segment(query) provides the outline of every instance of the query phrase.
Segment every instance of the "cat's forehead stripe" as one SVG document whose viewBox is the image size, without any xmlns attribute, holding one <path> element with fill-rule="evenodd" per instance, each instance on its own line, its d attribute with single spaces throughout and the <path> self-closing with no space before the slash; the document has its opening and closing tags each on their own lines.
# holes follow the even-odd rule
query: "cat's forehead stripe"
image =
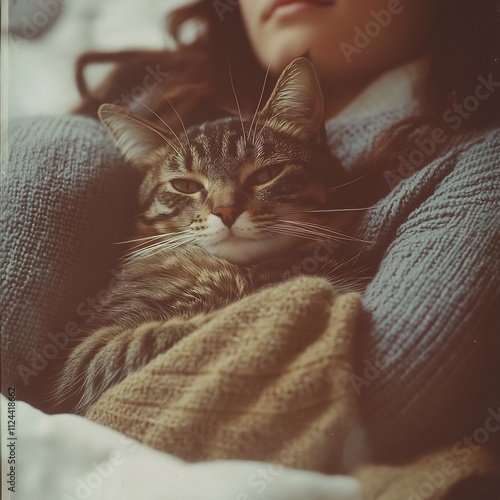
<svg viewBox="0 0 500 500">
<path fill-rule="evenodd" d="M 228 152 L 227 153 L 229 157 L 236 158 L 238 153 L 237 146 L 238 134 L 234 131 L 232 131 L 225 135 L 224 140 L 224 150 Z"/>
<path fill-rule="evenodd" d="M 205 136 L 203 135 L 199 135 L 199 136 L 195 138 L 190 141 L 191 147 L 194 150 L 195 156 L 200 157 L 204 157 L 206 154 L 206 147 L 205 140 L 204 142 Z"/>
<path fill-rule="evenodd" d="M 232 117 L 194 127 L 188 131 L 189 143 L 188 151 L 178 163 L 181 171 L 194 172 L 212 180 L 224 181 L 233 180 L 236 173 L 241 171 L 244 165 L 252 165 L 254 169 L 264 165 L 286 162 L 301 164 L 307 163 L 310 167 L 311 155 L 301 147 L 292 143 L 283 131 L 271 129 L 257 120 L 253 125 L 247 120 L 242 121 L 238 118 Z"/>
</svg>

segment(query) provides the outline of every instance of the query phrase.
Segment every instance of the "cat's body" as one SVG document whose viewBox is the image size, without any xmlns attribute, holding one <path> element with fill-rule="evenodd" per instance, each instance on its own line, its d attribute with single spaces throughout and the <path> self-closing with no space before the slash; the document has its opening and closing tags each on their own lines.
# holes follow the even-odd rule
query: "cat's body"
<svg viewBox="0 0 500 500">
<path fill-rule="evenodd" d="M 306 260 L 314 259 L 314 270 L 306 271 L 334 279 L 345 272 L 331 246 L 318 252 L 318 241 L 344 239 L 341 232 L 354 217 L 353 212 L 336 212 L 335 189 L 344 182 L 342 168 L 327 148 L 323 127 L 323 102 L 314 71 L 308 61 L 301 59 L 295 61 L 285 70 L 265 108 L 251 119 L 228 118 L 188 129 L 180 138 L 114 106 L 101 107 L 100 116 L 115 137 L 125 157 L 143 171 L 144 179 L 139 192 L 140 212 L 134 245 L 106 298 L 82 331 L 85 338 L 72 352 L 57 388 L 58 399 L 72 398 L 66 409 L 84 411 L 104 391 L 166 350 L 177 340 L 170 334 L 169 323 L 177 318 L 215 311 L 267 285 L 285 280 L 292 274 L 300 273 Z"/>
</svg>

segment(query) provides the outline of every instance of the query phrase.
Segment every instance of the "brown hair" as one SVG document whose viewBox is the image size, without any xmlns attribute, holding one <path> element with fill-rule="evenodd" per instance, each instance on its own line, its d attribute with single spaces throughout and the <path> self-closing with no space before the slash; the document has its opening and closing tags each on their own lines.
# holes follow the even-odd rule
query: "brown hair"
<svg viewBox="0 0 500 500">
<path fill-rule="evenodd" d="M 174 129 L 179 127 L 178 118 L 172 109 L 172 105 L 187 124 L 213 119 L 234 111 L 235 105 L 229 75 L 229 66 L 242 108 L 248 111 L 253 110 L 259 98 L 265 74 L 255 57 L 246 36 L 239 8 L 229 3 L 222 22 L 212 0 L 199 0 L 193 4 L 178 9 L 168 16 L 167 27 L 177 46 L 175 50 L 151 51 L 129 51 L 110 53 L 92 53 L 81 56 L 77 64 L 77 82 L 83 101 L 75 111 L 79 113 L 94 114 L 102 102 L 128 103 L 126 97 L 134 87 L 140 87 L 146 68 L 154 68 L 169 75 L 156 92 L 152 92 L 142 99 L 145 105 L 133 110 L 139 114 L 152 118 L 147 106 L 163 117 Z M 428 34 L 430 50 L 431 68 L 421 115 L 408 119 L 389 130 L 373 153 L 374 164 L 390 163 L 390 159 L 409 147 L 407 137 L 423 126 L 443 126 L 443 116 L 447 110 L 462 103 L 469 96 L 474 96 L 479 77 L 500 81 L 500 2 L 496 0 L 432 0 L 435 8 L 434 22 Z M 500 91 L 496 91 L 464 122 L 460 129 L 489 127 L 498 124 L 500 117 Z M 117 65 L 104 83 L 93 94 L 88 90 L 83 73 L 88 64 L 113 62 Z M 183 42 L 184 29 L 190 23 L 196 23 L 202 32 L 193 42 Z M 269 77 L 264 96 L 269 93 L 275 83 Z"/>
<path fill-rule="evenodd" d="M 179 127 L 178 119 L 172 110 L 172 104 L 187 124 L 213 119 L 234 110 L 235 104 L 230 81 L 230 71 L 242 109 L 246 109 L 257 103 L 266 73 L 257 62 L 244 31 L 239 9 L 235 7 L 221 20 L 211 0 L 200 0 L 195 3 L 175 10 L 167 17 L 167 28 L 176 45 L 175 50 L 151 51 L 129 51 L 109 53 L 90 53 L 82 55 L 77 62 L 76 74 L 78 87 L 83 99 L 76 113 L 94 114 L 103 102 L 127 103 L 123 97 L 135 87 L 140 87 L 148 66 L 169 75 L 156 92 L 152 92 L 143 99 L 144 103 L 165 119 L 174 129 Z M 89 64 L 110 62 L 118 63 L 104 83 L 93 93 L 88 90 L 84 76 L 84 70 Z M 189 43 L 182 41 L 188 23 L 197 24 L 202 33 Z M 145 106 L 133 110 L 154 121 L 154 117 Z M 268 94 L 273 84 L 271 77 L 267 86 Z"/>
</svg>

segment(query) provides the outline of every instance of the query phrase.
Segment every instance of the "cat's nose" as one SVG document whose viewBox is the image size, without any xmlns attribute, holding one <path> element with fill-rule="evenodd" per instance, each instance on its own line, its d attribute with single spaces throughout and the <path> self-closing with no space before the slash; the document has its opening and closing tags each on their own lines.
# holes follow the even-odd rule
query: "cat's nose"
<svg viewBox="0 0 500 500">
<path fill-rule="evenodd" d="M 230 228 L 234 223 L 242 212 L 234 206 L 221 206 L 213 209 L 213 214 L 221 218 L 221 219 L 226 226 Z"/>
</svg>

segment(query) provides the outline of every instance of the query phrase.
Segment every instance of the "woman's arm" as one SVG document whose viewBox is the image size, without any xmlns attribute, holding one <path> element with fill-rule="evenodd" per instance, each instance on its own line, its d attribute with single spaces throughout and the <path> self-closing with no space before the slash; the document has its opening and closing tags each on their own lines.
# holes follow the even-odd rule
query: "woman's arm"
<svg viewBox="0 0 500 500">
<path fill-rule="evenodd" d="M 494 373 L 499 361 L 498 310 L 500 242 L 500 135 L 498 131 L 486 133 L 459 152 L 453 153 L 446 159 L 434 162 L 402 183 L 365 219 L 360 231 L 362 237 L 380 242 L 391 241 L 383 256 L 379 270 L 364 296 L 365 320 L 359 335 L 359 352 L 357 372 L 353 383 L 361 399 L 365 418 L 379 453 L 391 450 L 403 454 L 433 443 L 461 439 L 466 428 L 474 429 L 484 424 L 490 408 L 499 411 L 499 376 Z"/>
<path fill-rule="evenodd" d="M 119 250 L 115 242 L 124 239 L 133 210 L 136 186 L 136 174 L 124 164 L 107 132 L 95 119 L 72 116 L 40 116 L 27 119 L 11 120 L 8 125 L 8 165 L 1 184 L 2 251 L 0 255 L 0 274 L 4 281 L 0 294 L 0 311 L 2 318 L 2 355 L 4 380 L 18 387 L 19 396 L 37 405 L 43 405 L 47 382 L 65 356 L 65 351 L 72 343 L 77 322 L 82 320 L 81 312 L 91 307 L 110 280 L 109 271 Z"/>
</svg>

